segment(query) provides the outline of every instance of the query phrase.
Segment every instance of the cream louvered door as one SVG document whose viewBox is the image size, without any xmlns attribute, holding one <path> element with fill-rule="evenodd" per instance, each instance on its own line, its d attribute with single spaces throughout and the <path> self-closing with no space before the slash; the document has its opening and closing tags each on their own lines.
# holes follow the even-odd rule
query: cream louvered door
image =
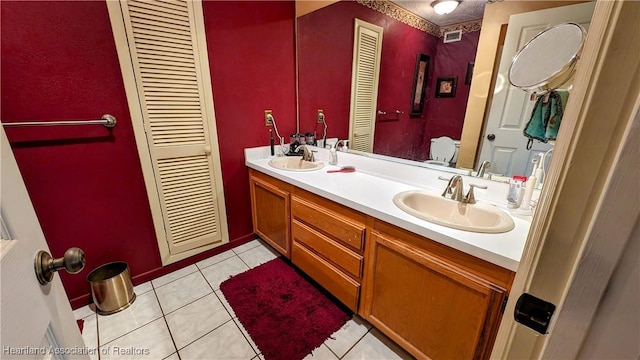
<svg viewBox="0 0 640 360">
<path fill-rule="evenodd" d="M 376 110 L 383 31 L 380 27 L 355 18 L 354 47 L 352 70 L 350 121 L 349 141 L 351 149 L 368 152 L 372 152 L 375 126 Z"/>
<path fill-rule="evenodd" d="M 208 78 L 208 63 L 204 41 L 204 28 L 196 25 L 196 16 L 202 17 L 200 3 L 174 0 L 136 1 L 120 2 L 138 95 L 155 181 L 169 253 L 173 255 L 211 244 L 228 242 L 218 147 L 217 147 L 213 106 Z"/>
</svg>

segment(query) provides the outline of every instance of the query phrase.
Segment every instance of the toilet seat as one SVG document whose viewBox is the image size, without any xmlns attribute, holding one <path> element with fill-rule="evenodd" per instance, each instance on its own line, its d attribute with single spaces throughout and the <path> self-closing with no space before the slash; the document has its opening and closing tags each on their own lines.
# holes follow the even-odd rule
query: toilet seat
<svg viewBox="0 0 640 360">
<path fill-rule="evenodd" d="M 456 146 L 455 141 L 448 137 L 444 136 L 434 140 L 431 145 L 431 160 L 428 162 L 433 164 L 438 163 L 448 165 L 452 160 L 456 152 Z"/>
</svg>

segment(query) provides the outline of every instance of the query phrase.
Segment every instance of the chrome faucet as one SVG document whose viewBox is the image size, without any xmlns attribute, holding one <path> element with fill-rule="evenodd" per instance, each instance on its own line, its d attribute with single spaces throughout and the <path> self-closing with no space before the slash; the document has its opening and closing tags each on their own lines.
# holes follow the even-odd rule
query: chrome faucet
<svg viewBox="0 0 640 360">
<path fill-rule="evenodd" d="M 483 177 L 485 173 L 487 168 L 491 166 L 491 164 L 490 162 L 485 160 L 486 161 L 483 161 L 478 170 L 477 177 Z"/>
<path fill-rule="evenodd" d="M 302 160 L 307 161 L 314 162 L 315 160 L 314 151 L 309 150 L 307 146 L 305 145 L 299 145 L 295 150 L 296 154 L 302 147 L 303 153 Z"/>
<path fill-rule="evenodd" d="M 455 175 L 450 178 L 447 186 L 442 194 L 445 199 L 447 194 L 452 194 L 451 199 L 462 203 L 475 204 L 476 202 L 474 192 L 474 188 L 487 189 L 487 186 L 483 186 L 474 184 L 470 184 L 470 188 L 467 194 L 463 196 L 463 180 L 461 175 Z M 445 178 L 439 177 L 439 179 L 444 180 L 448 180 Z"/>
<path fill-rule="evenodd" d="M 442 194 L 443 197 L 446 197 L 447 194 L 452 194 L 451 199 L 461 202 L 463 201 L 462 193 L 463 189 L 463 181 L 461 175 L 454 175 L 449 181 L 447 186 Z"/>
</svg>

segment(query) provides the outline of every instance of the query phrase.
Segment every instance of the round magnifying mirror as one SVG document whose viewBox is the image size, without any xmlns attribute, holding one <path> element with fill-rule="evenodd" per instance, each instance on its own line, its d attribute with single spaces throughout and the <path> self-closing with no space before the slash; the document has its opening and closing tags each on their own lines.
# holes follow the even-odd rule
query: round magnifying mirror
<svg viewBox="0 0 640 360">
<path fill-rule="evenodd" d="M 575 70 L 575 65 L 581 53 L 586 33 L 582 27 L 574 23 L 563 23 L 549 28 L 539 33 L 526 44 L 514 57 L 508 75 L 511 84 L 528 92 L 544 93 L 548 91 L 556 89 L 569 82 Z"/>
</svg>

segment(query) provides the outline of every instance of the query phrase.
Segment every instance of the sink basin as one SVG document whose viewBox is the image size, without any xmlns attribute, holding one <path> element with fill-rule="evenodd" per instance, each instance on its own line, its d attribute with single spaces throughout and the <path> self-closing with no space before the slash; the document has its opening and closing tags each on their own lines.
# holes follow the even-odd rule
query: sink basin
<svg viewBox="0 0 640 360">
<path fill-rule="evenodd" d="M 280 158 L 275 158 L 269 161 L 269 165 L 277 169 L 291 171 L 310 171 L 317 170 L 323 167 L 325 163 L 318 161 L 312 162 L 308 161 L 304 161 L 301 157 L 278 157 Z"/>
<path fill-rule="evenodd" d="M 513 229 L 515 225 L 513 219 L 505 212 L 491 205 L 481 203 L 471 204 L 466 204 L 443 197 L 439 194 L 421 190 L 400 192 L 394 196 L 393 201 L 396 206 L 409 214 L 427 221 L 448 227 L 472 232 L 485 233 L 500 233 L 509 231 Z"/>
</svg>

